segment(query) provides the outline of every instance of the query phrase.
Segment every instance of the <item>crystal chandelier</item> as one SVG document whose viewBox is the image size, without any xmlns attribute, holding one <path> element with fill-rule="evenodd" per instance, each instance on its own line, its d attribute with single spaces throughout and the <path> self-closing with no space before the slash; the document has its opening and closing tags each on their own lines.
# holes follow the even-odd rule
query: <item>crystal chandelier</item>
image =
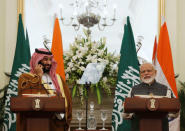
<svg viewBox="0 0 185 131">
<path fill-rule="evenodd" d="M 70 18 L 70 22 L 68 23 L 66 23 L 65 19 L 62 15 L 62 8 L 60 9 L 60 13 L 61 17 L 60 20 L 61 20 L 63 25 L 69 26 L 73 26 L 76 32 L 77 31 L 78 31 L 80 27 L 80 25 L 82 25 L 88 29 L 96 25 L 98 25 L 98 29 L 101 31 L 103 31 L 107 26 L 111 26 L 115 23 L 116 19 L 115 17 L 116 13 L 116 6 L 113 7 L 113 14 L 110 19 L 109 17 L 108 19 L 107 4 L 107 0 L 75 0 L 75 2 L 71 4 L 70 4 L 73 8 L 74 9 L 73 14 Z"/>
</svg>

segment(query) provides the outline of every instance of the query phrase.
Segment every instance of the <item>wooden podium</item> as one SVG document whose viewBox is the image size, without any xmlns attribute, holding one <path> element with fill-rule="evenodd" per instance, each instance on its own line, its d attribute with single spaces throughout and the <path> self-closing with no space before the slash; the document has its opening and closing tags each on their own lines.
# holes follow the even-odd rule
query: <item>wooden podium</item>
<svg viewBox="0 0 185 131">
<path fill-rule="evenodd" d="M 10 107 L 11 111 L 17 113 L 18 119 L 19 119 L 17 122 L 17 131 L 52 131 L 51 124 L 52 119 L 55 113 L 65 113 L 65 102 L 64 98 L 58 96 L 52 97 L 25 97 L 20 96 L 16 97 L 11 97 L 10 102 Z"/>
<path fill-rule="evenodd" d="M 173 112 L 174 113 L 178 112 L 180 108 L 180 104 L 178 99 L 174 98 L 139 98 L 134 97 L 132 98 L 126 98 L 125 101 L 124 107 L 125 113 L 134 113 L 140 117 L 139 125 L 140 131 L 162 131 L 162 120 L 169 112 Z"/>
</svg>

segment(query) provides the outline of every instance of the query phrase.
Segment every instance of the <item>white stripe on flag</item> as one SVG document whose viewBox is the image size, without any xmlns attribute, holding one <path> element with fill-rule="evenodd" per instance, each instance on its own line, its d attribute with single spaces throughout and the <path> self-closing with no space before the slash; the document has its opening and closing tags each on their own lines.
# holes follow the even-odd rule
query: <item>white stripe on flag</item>
<svg viewBox="0 0 185 131">
<path fill-rule="evenodd" d="M 158 59 L 156 59 L 155 63 L 156 61 L 155 67 L 157 71 L 156 80 L 158 82 L 165 85 L 170 89 L 171 89 L 169 84 L 164 74 L 158 61 Z"/>
<path fill-rule="evenodd" d="M 169 122 L 169 131 L 180 131 L 180 115 L 177 115 L 179 116 L 175 119 Z"/>
</svg>

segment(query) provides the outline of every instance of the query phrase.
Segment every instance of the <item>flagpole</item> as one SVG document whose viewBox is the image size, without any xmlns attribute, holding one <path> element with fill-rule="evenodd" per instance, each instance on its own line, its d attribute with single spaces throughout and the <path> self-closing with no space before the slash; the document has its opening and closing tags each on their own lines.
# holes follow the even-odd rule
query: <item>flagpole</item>
<svg viewBox="0 0 185 131">
<path fill-rule="evenodd" d="M 91 83 L 87 83 L 87 81 L 85 85 L 86 91 L 86 125 L 85 130 L 87 131 L 87 126 L 88 112 L 88 91 Z"/>
<path fill-rule="evenodd" d="M 159 0 L 158 3 L 159 3 L 158 6 L 159 11 L 158 16 L 158 33 L 159 35 L 160 31 L 161 26 L 163 23 L 165 16 L 165 1 L 163 0 Z"/>
<path fill-rule="evenodd" d="M 17 3 L 17 18 L 19 18 L 19 14 L 21 13 L 22 14 L 22 18 L 23 24 L 24 26 L 24 0 L 18 0 Z M 18 21 L 20 19 L 17 19 L 17 23 Z"/>
</svg>

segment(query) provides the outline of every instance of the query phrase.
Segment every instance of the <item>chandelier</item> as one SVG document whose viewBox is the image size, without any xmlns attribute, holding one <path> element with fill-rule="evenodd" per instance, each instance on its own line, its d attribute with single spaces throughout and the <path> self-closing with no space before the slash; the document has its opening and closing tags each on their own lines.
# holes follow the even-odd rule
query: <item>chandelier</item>
<svg viewBox="0 0 185 131">
<path fill-rule="evenodd" d="M 107 0 L 75 0 L 75 2 L 71 4 L 70 4 L 73 8 L 74 10 L 72 16 L 71 15 L 70 20 L 67 24 L 65 20 L 65 19 L 67 19 L 62 16 L 62 8 L 60 8 L 60 14 L 61 16 L 60 20 L 61 20 L 63 25 L 69 26 L 73 26 L 76 32 L 77 31 L 80 29 L 80 25 L 82 25 L 88 29 L 96 25 L 98 25 L 98 29 L 101 31 L 103 31 L 107 26 L 111 26 L 115 23 L 116 19 L 115 17 L 116 13 L 116 6 L 114 5 L 113 9 L 113 13 L 111 17 L 109 16 L 111 18 L 108 18 L 107 5 Z"/>
</svg>

